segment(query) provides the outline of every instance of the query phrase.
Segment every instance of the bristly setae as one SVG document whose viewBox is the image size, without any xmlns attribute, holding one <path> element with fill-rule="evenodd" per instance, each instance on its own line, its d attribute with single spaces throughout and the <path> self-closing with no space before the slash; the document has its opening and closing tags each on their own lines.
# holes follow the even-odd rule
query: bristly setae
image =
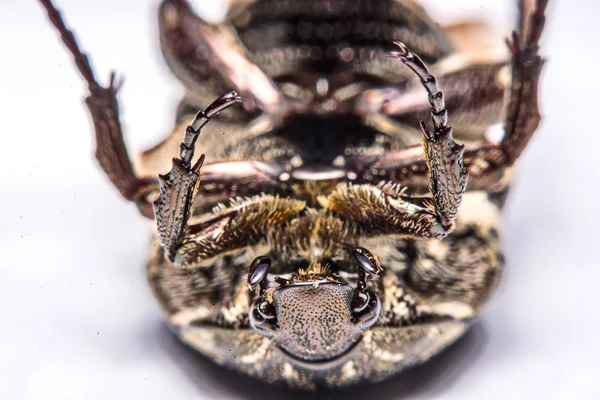
<svg viewBox="0 0 600 400">
<path fill-rule="evenodd" d="M 124 145 L 116 96 L 119 86 L 113 73 L 106 88 L 97 81 L 87 58 L 50 0 L 40 0 L 72 55 L 90 90 L 86 100 L 95 128 L 98 162 L 125 199 L 135 202 L 144 217 L 156 219 L 155 241 L 148 269 L 149 282 L 171 328 L 182 340 L 217 363 L 265 381 L 306 389 L 347 386 L 360 381 L 378 381 L 435 355 L 464 333 L 498 283 L 502 260 L 498 245 L 500 214 L 513 167 L 539 124 L 537 85 L 543 62 L 537 52 L 547 0 L 538 0 L 530 10 L 520 1 L 520 25 L 509 40 L 510 59 L 498 61 L 486 56 L 482 35 L 470 36 L 476 23 L 439 27 L 414 0 L 234 0 L 224 22 L 211 25 L 197 16 L 185 0 L 163 0 L 159 9 L 160 41 L 167 64 L 186 87 L 173 130 L 164 141 L 141 155 L 141 163 L 133 167 Z M 504 135 L 500 142 L 485 141 L 484 132 L 495 123 L 503 123 Z M 199 135 L 210 119 L 209 129 Z"/>
</svg>

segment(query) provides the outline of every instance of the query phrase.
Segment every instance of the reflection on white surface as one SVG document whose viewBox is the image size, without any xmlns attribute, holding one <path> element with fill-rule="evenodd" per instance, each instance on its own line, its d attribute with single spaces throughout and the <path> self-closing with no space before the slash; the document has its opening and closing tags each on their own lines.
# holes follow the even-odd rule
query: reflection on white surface
<svg viewBox="0 0 600 400">
<path fill-rule="evenodd" d="M 166 331 L 145 280 L 144 269 L 149 244 L 147 222 L 137 215 L 135 207 L 121 200 L 93 161 L 90 123 L 82 101 L 85 88 L 40 7 L 34 2 L 0 0 L 0 35 L 3 39 L 0 79 L 3 141 L 0 150 L 2 189 L 2 221 L 0 229 L 2 248 L 0 307 L 3 323 L 0 333 L 0 399 L 127 399 L 302 398 L 220 370 L 185 348 Z M 344 393 L 355 398 L 475 398 L 600 398 L 597 299 L 600 272 L 598 241 L 600 168 L 597 163 L 600 139 L 594 117 L 599 82 L 596 77 L 599 3 L 580 0 L 569 2 L 552 2 L 543 48 L 549 59 L 542 84 L 544 123 L 525 156 L 507 207 L 504 246 L 508 257 L 503 285 L 472 333 L 431 364 L 369 389 L 361 387 Z M 163 66 L 157 47 L 155 4 L 128 0 L 93 1 L 57 0 L 97 69 L 99 78 L 107 77 L 111 67 L 127 77 L 120 99 L 132 153 L 153 143 L 170 129 L 180 88 Z M 511 2 L 470 2 L 448 2 L 432 11 L 437 18 L 455 18 L 454 7 L 488 18 L 505 28 L 514 17 Z"/>
</svg>

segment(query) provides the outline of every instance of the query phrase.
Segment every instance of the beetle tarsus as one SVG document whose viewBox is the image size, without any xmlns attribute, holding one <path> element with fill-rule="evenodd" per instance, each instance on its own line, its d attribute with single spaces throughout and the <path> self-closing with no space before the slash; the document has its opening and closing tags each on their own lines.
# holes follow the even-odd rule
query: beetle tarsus
<svg viewBox="0 0 600 400">
<path fill-rule="evenodd" d="M 86 99 L 86 104 L 92 117 L 96 136 L 96 157 L 101 167 L 116 188 L 125 199 L 135 202 L 142 215 L 152 219 L 153 213 L 150 203 L 147 198 L 156 188 L 156 183 L 152 180 L 140 178 L 136 175 L 125 146 L 119 115 L 119 109 L 116 95 L 124 80 L 117 78 L 116 72 L 111 71 L 108 87 L 103 87 L 96 81 L 94 72 L 88 57 L 80 48 L 72 31 L 67 28 L 59 11 L 50 0 L 39 0 L 47 12 L 50 20 L 59 32 L 62 40 L 70 52 L 81 75 L 87 82 L 90 94 Z"/>
<path fill-rule="evenodd" d="M 409 50 L 406 45 L 399 41 L 393 41 L 402 51 L 398 52 L 387 53 L 388 56 L 400 59 L 408 67 L 419 77 L 423 86 L 426 90 L 428 94 L 431 107 L 431 113 L 433 122 L 436 130 L 444 128 L 447 124 L 447 111 L 445 107 L 445 102 L 443 94 L 438 85 L 434 76 L 430 74 L 426 66 L 420 58 Z"/>
<path fill-rule="evenodd" d="M 186 129 L 183 141 L 180 146 L 180 157 L 185 164 L 190 165 L 194 152 L 195 144 L 200 134 L 201 129 L 205 126 L 212 117 L 220 112 L 236 103 L 242 102 L 242 98 L 234 91 L 230 91 L 217 99 L 204 109 L 198 112 L 190 125 Z"/>
<path fill-rule="evenodd" d="M 538 84 L 541 71 L 544 62 L 538 53 L 539 47 L 538 43 L 546 20 L 544 15 L 548 0 L 538 0 L 534 11 L 528 15 L 524 9 L 520 10 L 522 20 L 520 32 L 514 31 L 511 39 L 507 39 L 507 43 L 512 55 L 512 79 L 504 129 L 505 134 L 500 145 L 505 154 L 507 165 L 512 165 L 519 157 L 525 148 L 539 124 L 541 118 L 538 106 Z"/>
<path fill-rule="evenodd" d="M 51 22 L 56 28 L 60 34 L 62 41 L 71 53 L 78 69 L 90 87 L 90 90 L 101 87 L 96 80 L 94 74 L 88 55 L 81 50 L 73 33 L 66 25 L 59 10 L 56 8 L 51 0 L 39 0 L 46 10 Z"/>
</svg>

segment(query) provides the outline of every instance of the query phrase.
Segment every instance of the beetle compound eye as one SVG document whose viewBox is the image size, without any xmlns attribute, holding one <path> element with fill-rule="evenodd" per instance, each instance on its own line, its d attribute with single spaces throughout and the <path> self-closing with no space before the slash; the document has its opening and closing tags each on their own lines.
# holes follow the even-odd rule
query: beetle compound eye
<svg viewBox="0 0 600 400">
<path fill-rule="evenodd" d="M 247 280 L 249 288 L 251 289 L 258 284 L 260 286 L 260 290 L 259 294 L 262 296 L 266 288 L 267 278 L 269 269 L 271 265 L 271 259 L 265 256 L 260 256 L 255 259 L 252 263 L 250 267 Z"/>
</svg>

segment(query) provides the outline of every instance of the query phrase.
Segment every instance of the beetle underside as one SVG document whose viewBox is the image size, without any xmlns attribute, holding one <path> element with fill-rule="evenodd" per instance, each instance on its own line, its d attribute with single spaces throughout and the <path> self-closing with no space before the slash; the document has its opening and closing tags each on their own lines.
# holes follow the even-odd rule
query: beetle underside
<svg viewBox="0 0 600 400">
<path fill-rule="evenodd" d="M 156 219 L 157 227 L 148 273 L 152 288 L 173 331 L 184 341 L 217 363 L 269 382 L 305 389 L 342 387 L 362 381 L 378 381 L 433 356 L 464 333 L 498 283 L 502 260 L 498 245 L 501 211 L 513 167 L 538 125 L 537 84 L 543 62 L 537 52 L 547 1 L 538 0 L 533 8 L 521 1 L 520 26 L 509 41 L 510 60 L 487 58 L 484 38 L 471 35 L 484 28 L 476 22 L 440 28 L 415 1 L 285 0 L 234 1 L 223 24 L 209 24 L 197 16 L 185 0 L 162 0 L 159 17 L 161 45 L 168 65 L 187 88 L 178 110 L 176 127 L 164 141 L 141 155 L 141 163 L 135 169 L 128 158 L 120 126 L 114 74 L 107 88 L 97 83 L 87 58 L 49 0 L 41 0 L 89 86 L 88 104 L 96 132 L 98 162 L 124 197 L 136 203 L 143 216 Z M 499 143 L 486 141 L 484 132 L 495 123 L 503 123 L 505 135 Z M 431 117 L 431 128 L 419 120 Z M 204 155 L 194 157 L 196 146 Z"/>
</svg>

